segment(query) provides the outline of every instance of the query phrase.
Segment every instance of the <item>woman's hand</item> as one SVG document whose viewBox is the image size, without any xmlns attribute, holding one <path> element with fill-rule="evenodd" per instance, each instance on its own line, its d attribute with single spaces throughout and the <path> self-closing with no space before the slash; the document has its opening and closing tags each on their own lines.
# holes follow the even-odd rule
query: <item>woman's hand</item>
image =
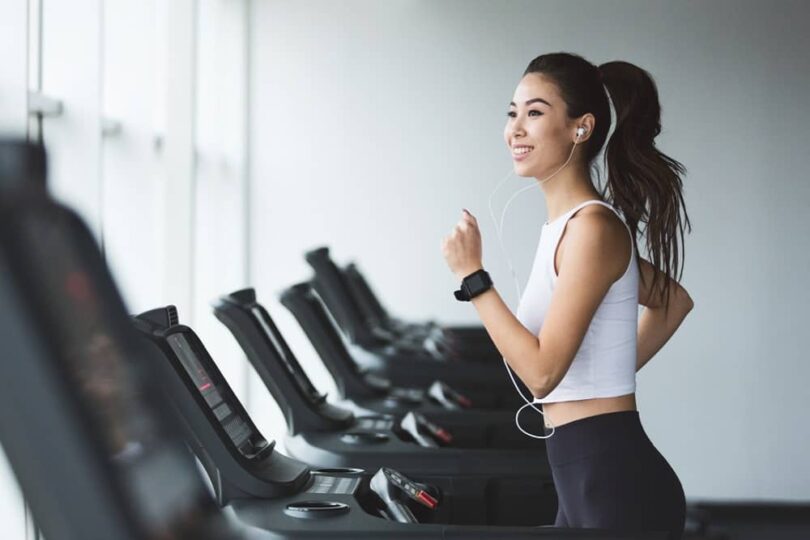
<svg viewBox="0 0 810 540">
<path fill-rule="evenodd" d="M 449 235 L 442 241 L 442 252 L 450 269 L 460 280 L 472 273 L 482 268 L 482 256 L 481 237 L 476 218 L 465 209 L 460 220 Z"/>
</svg>

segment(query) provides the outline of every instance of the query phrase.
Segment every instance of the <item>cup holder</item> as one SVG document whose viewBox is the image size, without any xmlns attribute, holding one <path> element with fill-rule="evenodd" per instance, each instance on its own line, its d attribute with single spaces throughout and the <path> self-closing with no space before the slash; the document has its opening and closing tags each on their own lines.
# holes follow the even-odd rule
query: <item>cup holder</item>
<svg viewBox="0 0 810 540">
<path fill-rule="evenodd" d="M 310 472 L 317 475 L 342 476 L 357 476 L 361 475 L 365 472 L 364 469 L 357 468 L 341 467 L 335 467 L 331 468 L 319 468 L 311 469 Z"/>
<path fill-rule="evenodd" d="M 348 505 L 342 503 L 327 501 L 303 501 L 288 504 L 284 510 L 285 514 L 296 518 L 305 519 L 322 519 L 342 515 L 348 513 L 350 509 Z"/>
<path fill-rule="evenodd" d="M 360 445 L 365 445 L 378 444 L 386 442 L 389 440 L 389 436 L 384 433 L 376 432 L 349 432 L 341 435 L 341 441 L 347 444 Z"/>
</svg>

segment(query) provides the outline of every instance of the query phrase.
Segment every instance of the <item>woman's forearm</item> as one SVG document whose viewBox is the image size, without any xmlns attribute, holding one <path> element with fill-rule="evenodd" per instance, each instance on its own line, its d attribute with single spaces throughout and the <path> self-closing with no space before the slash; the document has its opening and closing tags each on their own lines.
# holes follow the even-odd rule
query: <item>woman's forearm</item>
<svg viewBox="0 0 810 540">
<path fill-rule="evenodd" d="M 645 308 L 639 318 L 637 337 L 637 356 L 636 371 L 640 370 L 668 341 L 678 328 L 693 306 L 691 303 L 671 305 L 669 311 L 665 313 L 664 307 L 650 308 Z"/>
<path fill-rule="evenodd" d="M 518 320 L 494 288 L 489 290 L 472 300 L 482 322 L 491 339 L 508 364 L 532 392 L 539 392 L 544 388 L 545 381 L 542 367 L 538 362 L 540 344 L 538 338 L 533 334 Z"/>
</svg>

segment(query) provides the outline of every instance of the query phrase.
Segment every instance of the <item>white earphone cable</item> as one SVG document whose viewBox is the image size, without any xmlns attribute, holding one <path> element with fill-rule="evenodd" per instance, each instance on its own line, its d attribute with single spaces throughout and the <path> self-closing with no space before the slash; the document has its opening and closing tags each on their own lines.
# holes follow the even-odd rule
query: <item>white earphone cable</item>
<svg viewBox="0 0 810 540">
<path fill-rule="evenodd" d="M 496 186 L 488 198 L 488 205 L 490 216 L 494 225 L 502 254 L 505 259 L 516 288 L 517 297 L 519 302 L 522 294 L 519 282 L 511 260 L 504 246 L 502 233 L 505 216 L 510 205 L 518 195 L 534 187 L 535 184 L 523 187 L 512 195 L 505 204 L 501 214 L 500 221 L 496 220 L 492 204 L 494 196 L 506 180 L 514 174 L 514 168 L 510 168 L 509 172 Z M 555 429 L 554 425 L 549 421 L 551 432 L 547 435 L 538 435 L 528 432 L 521 426 L 519 418 L 522 411 L 528 407 L 533 409 L 544 416 L 542 409 L 537 407 L 535 402 L 528 399 L 522 392 L 515 379 L 513 371 L 504 357 L 502 359 L 507 372 L 517 392 L 526 403 L 516 411 L 515 418 L 516 427 L 524 434 L 534 439 L 547 439 L 554 435 Z M 566 162 L 547 178 L 536 182 L 542 184 L 548 181 L 569 164 L 579 140 L 579 131 Z"/>
</svg>

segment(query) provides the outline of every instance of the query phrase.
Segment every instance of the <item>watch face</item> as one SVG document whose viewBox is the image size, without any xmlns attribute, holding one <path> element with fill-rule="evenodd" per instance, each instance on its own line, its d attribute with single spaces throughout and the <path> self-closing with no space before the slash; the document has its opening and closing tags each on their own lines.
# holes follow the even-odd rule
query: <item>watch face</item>
<svg viewBox="0 0 810 540">
<path fill-rule="evenodd" d="M 464 287 L 471 298 L 489 289 L 492 284 L 492 282 L 487 273 L 482 271 L 474 274 L 464 279 Z"/>
<path fill-rule="evenodd" d="M 471 291 L 476 291 L 485 285 L 482 274 L 476 274 L 468 279 L 468 286 Z"/>
<path fill-rule="evenodd" d="M 492 285 L 491 279 L 486 271 L 481 270 L 464 278 L 461 285 L 461 290 L 455 292 L 456 298 L 463 301 L 468 301 L 489 289 Z"/>
</svg>

